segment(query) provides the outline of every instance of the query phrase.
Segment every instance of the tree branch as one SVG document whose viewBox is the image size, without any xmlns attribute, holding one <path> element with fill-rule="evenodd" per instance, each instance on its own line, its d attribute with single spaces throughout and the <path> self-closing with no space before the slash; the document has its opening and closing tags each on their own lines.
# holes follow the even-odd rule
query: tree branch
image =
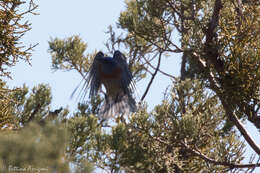
<svg viewBox="0 0 260 173">
<path fill-rule="evenodd" d="M 229 118 L 235 125 L 243 136 L 247 142 L 255 152 L 259 155 L 260 155 L 260 148 L 256 143 L 243 125 L 239 120 L 237 117 L 229 107 L 229 106 L 228 102 L 227 104 L 224 98 L 222 97 L 220 97 L 220 99 L 225 110 L 227 115 Z"/>
<path fill-rule="evenodd" d="M 162 53 L 160 50 L 158 61 L 157 66 L 154 73 L 153 73 L 149 83 L 148 84 L 146 89 L 142 97 L 141 98 L 141 103 L 143 101 L 146 96 L 148 92 L 155 77 L 159 69 L 161 61 L 161 57 Z"/>
<path fill-rule="evenodd" d="M 209 66 L 211 64 L 213 65 L 215 70 L 219 73 L 223 72 L 223 63 L 217 58 L 219 58 L 218 49 L 217 49 L 214 41 L 214 37 L 216 37 L 216 31 L 215 31 L 218 25 L 219 21 L 219 15 L 220 11 L 223 6 L 221 0 L 216 0 L 215 2 L 213 15 L 208 25 L 208 28 L 206 34 L 205 50 L 207 58 L 209 59 L 208 64 L 202 64 L 204 67 L 209 69 L 209 73 L 208 77 L 210 82 L 210 86 L 213 91 L 215 91 L 220 99 L 228 118 L 232 121 L 243 136 L 247 142 L 255 152 L 259 155 L 260 155 L 260 147 L 258 146 L 239 120 L 230 106 L 228 102 L 225 97 L 221 94 L 218 93 L 222 90 L 221 89 L 220 85 L 216 80 L 216 78 Z M 201 59 L 201 58 L 198 57 L 199 63 Z"/>
<path fill-rule="evenodd" d="M 184 80 L 186 77 L 186 71 L 185 66 L 186 68 L 187 59 L 186 52 L 183 52 L 182 60 L 181 65 L 181 72 L 180 70 L 181 74 L 181 78 L 180 76 L 181 80 Z"/>
<path fill-rule="evenodd" d="M 255 152 L 259 155 L 260 155 L 260 148 L 253 139 L 242 124 L 237 117 L 230 108 L 229 104 L 226 101 L 221 94 L 218 94 L 220 89 L 220 88 L 213 73 L 210 70 L 208 76 L 210 84 L 210 86 L 217 94 L 223 106 L 228 118 L 233 122 L 239 131 L 243 136 L 247 142 Z M 196 58 L 198 62 L 199 62 L 201 67 L 207 68 L 207 64 L 194 52 L 192 54 L 194 58 Z"/>
<path fill-rule="evenodd" d="M 165 72 L 159 69 L 158 68 L 158 72 L 159 72 L 166 76 L 171 78 L 176 79 L 176 77 Z M 145 57 L 143 58 L 146 62 L 146 64 L 148 64 L 152 69 L 156 70 L 156 66 L 155 68 Z"/>
<path fill-rule="evenodd" d="M 205 161 L 205 162 L 210 163 L 215 165 L 219 165 L 226 166 L 232 169 L 235 168 L 251 168 L 260 167 L 259 159 L 255 164 L 239 164 L 233 163 L 222 161 L 218 161 L 211 158 L 207 156 L 201 152 L 197 149 L 194 149 L 190 147 L 184 142 L 180 141 L 178 146 L 173 146 L 176 147 L 183 147 L 196 156 L 197 156 Z M 157 141 L 163 145 L 166 145 L 168 147 L 174 147 L 172 146 L 174 145 L 170 144 L 162 139 L 161 138 L 150 135 L 149 136 Z M 137 130 L 142 131 L 143 129 L 136 127 L 133 126 L 133 128 Z"/>
<path fill-rule="evenodd" d="M 215 31 L 218 25 L 219 21 L 219 14 L 222 7 L 223 7 L 222 4 L 221 0 L 216 0 L 215 2 L 213 14 L 209 23 L 208 24 L 208 28 L 206 34 L 206 43 L 207 43 L 211 42 L 213 38 L 215 33 L 217 32 Z"/>
<path fill-rule="evenodd" d="M 221 165 L 226 166 L 232 168 L 251 168 L 260 167 L 260 163 L 252 164 L 238 164 L 227 162 L 218 161 L 211 158 L 210 158 L 199 151 L 195 149 L 190 148 L 188 145 L 183 142 L 181 142 L 182 146 L 189 151 L 195 155 L 199 157 L 205 161 L 211 163 L 215 165 Z"/>
<path fill-rule="evenodd" d="M 223 7 L 222 4 L 221 0 L 217 0 L 215 1 L 214 10 L 211 19 L 208 24 L 208 27 L 205 34 L 206 34 L 206 40 L 204 49 L 206 53 L 207 60 L 212 64 L 214 65 L 215 70 L 219 73 L 223 72 L 223 67 L 224 67 L 223 63 L 219 58 L 219 54 L 218 49 L 216 44 L 217 36 L 216 29 L 219 23 L 219 17 L 221 8 Z"/>
</svg>

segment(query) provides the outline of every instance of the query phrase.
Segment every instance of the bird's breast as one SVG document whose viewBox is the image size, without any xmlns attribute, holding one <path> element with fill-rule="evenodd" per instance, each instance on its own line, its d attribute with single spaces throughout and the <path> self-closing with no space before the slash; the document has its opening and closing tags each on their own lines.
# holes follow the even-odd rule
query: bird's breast
<svg viewBox="0 0 260 173">
<path fill-rule="evenodd" d="M 122 69 L 118 66 L 115 64 L 99 64 L 100 73 L 100 79 L 101 83 L 105 86 L 106 90 L 106 93 L 111 96 L 116 96 L 122 89 L 121 90 L 121 85 Z"/>
<path fill-rule="evenodd" d="M 101 80 L 107 80 L 116 79 L 120 79 L 122 74 L 122 72 L 121 68 L 116 65 L 112 64 L 99 64 L 100 68 L 99 66 L 100 72 L 100 76 Z"/>
</svg>

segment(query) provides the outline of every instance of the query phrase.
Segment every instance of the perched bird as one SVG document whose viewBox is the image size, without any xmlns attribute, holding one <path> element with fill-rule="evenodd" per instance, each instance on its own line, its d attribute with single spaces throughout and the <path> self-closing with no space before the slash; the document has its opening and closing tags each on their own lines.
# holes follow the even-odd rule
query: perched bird
<svg viewBox="0 0 260 173">
<path fill-rule="evenodd" d="M 102 52 L 98 52 L 96 55 L 88 73 L 85 79 L 84 90 L 90 87 L 89 97 L 95 97 L 100 90 L 101 85 L 105 85 L 104 86 L 106 90 L 105 97 L 105 102 L 101 108 L 99 114 L 103 117 L 101 118 L 107 119 L 113 116 L 126 113 L 135 112 L 137 108 L 136 107 L 136 103 L 132 95 L 135 89 L 133 81 L 133 77 L 131 71 L 130 71 L 126 61 L 126 57 L 119 51 L 115 51 L 113 57 L 105 57 Z"/>
</svg>

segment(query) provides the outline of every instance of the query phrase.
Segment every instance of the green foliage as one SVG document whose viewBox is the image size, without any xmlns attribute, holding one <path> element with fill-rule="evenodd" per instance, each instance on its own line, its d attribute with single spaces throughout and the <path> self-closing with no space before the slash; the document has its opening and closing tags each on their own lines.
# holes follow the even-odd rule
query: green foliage
<svg viewBox="0 0 260 173">
<path fill-rule="evenodd" d="M 79 163 L 88 160 L 97 166 L 110 172 L 236 172 L 243 171 L 231 165 L 241 163 L 244 158 L 244 146 L 226 115 L 226 111 L 221 103 L 223 98 L 227 99 L 230 107 L 240 117 L 244 116 L 251 117 L 249 113 L 245 111 L 246 105 L 252 106 L 256 110 L 259 103 L 259 79 L 258 44 L 259 34 L 257 28 L 259 24 L 258 17 L 258 3 L 243 3 L 243 17 L 238 17 L 237 9 L 239 4 L 233 1 L 226 1 L 222 4 L 216 27 L 212 30 L 211 22 L 216 14 L 213 10 L 217 1 L 208 1 L 202 0 L 196 1 L 142 0 L 126 1 L 127 9 L 120 14 L 118 27 L 127 32 L 117 37 L 111 26 L 108 32 L 110 37 L 106 45 L 110 53 L 114 52 L 116 44 L 121 49 L 123 44 L 128 50 L 129 64 L 137 80 L 142 79 L 147 73 L 151 73 L 151 62 L 161 53 L 183 53 L 182 79 L 192 78 L 197 80 L 190 79 L 183 81 L 175 80 L 171 91 L 166 94 L 166 98 L 150 114 L 145 108 L 126 118 L 117 118 L 116 123 L 102 122 L 97 116 L 98 104 L 103 101 L 98 97 L 79 105 L 77 112 L 66 123 L 72 135 L 69 144 L 69 152 L 74 161 Z M 65 39 L 54 39 L 49 42 L 54 69 L 64 69 L 68 70 L 75 69 L 83 76 L 87 72 L 93 56 L 84 56 L 86 45 L 78 36 Z M 211 74 L 220 86 L 220 90 L 216 90 L 210 83 Z M 177 32 L 180 37 L 180 47 L 176 42 L 175 36 Z M 211 92 L 206 92 L 208 87 L 214 91 L 216 95 Z M 250 12 L 255 14 L 249 17 Z M 242 101 L 243 106 L 239 105 Z"/>
<path fill-rule="evenodd" d="M 66 150 L 68 145 L 67 143 L 69 136 L 66 129 L 59 119 L 64 119 L 69 113 L 68 109 L 62 108 L 52 111 L 50 106 L 52 97 L 50 86 L 42 84 L 32 88 L 31 93 L 26 85 L 22 87 L 13 89 L 9 89 L 4 81 L 0 78 L 0 139 L 0 172 L 70 172 L 69 162 L 70 158 L 67 157 Z M 15 65 L 20 59 L 30 63 L 31 52 L 35 45 L 25 46 L 21 41 L 25 33 L 31 29 L 31 24 L 25 18 L 32 14 L 36 14 L 35 11 L 38 6 L 31 0 L 26 1 L 14 0 L 0 0 L 0 75 L 2 78 L 7 77 L 11 78 L 8 68 Z M 75 167 L 74 172 L 91 172 L 93 169 L 88 162 L 82 162 L 79 166 Z"/>
<path fill-rule="evenodd" d="M 128 30 L 129 34 L 133 34 L 143 39 L 142 42 L 148 42 L 152 43 L 156 42 L 158 47 L 165 48 L 169 45 L 164 40 L 169 37 L 172 30 L 172 28 L 170 27 L 164 28 L 164 24 L 163 26 L 164 21 L 160 20 L 161 19 L 165 16 L 165 17 L 169 16 L 164 10 L 166 7 L 166 1 L 158 1 L 152 0 L 150 1 L 128 1 L 127 4 L 127 10 L 121 13 L 119 20 L 120 24 L 120 26 L 124 29 L 126 28 Z"/>
<path fill-rule="evenodd" d="M 119 26 L 127 31 L 127 38 L 133 37 L 138 38 L 142 38 L 142 45 L 136 46 L 132 49 L 140 50 L 140 47 L 147 47 L 147 43 L 151 44 L 149 48 L 155 50 L 154 54 L 159 51 L 170 52 L 183 52 L 181 73 L 183 79 L 188 77 L 204 80 L 211 90 L 217 93 L 219 98 L 223 101 L 229 104 L 229 109 L 235 112 L 236 116 L 246 118 L 254 124 L 258 128 L 260 128 L 259 109 L 260 85 L 259 74 L 259 54 L 259 31 L 260 5 L 258 0 L 250 3 L 238 1 L 217 1 L 213 0 L 207 1 L 202 0 L 196 1 L 174 1 L 162 0 L 158 1 L 150 0 L 139 0 L 135 1 L 126 1 L 127 9 L 121 13 L 119 20 Z M 175 30 L 179 33 L 181 45 L 178 46 L 173 36 Z M 213 74 L 218 84 L 209 86 L 210 79 Z M 136 45 L 138 45 L 139 40 L 135 40 Z"/>
<path fill-rule="evenodd" d="M 64 121 L 69 112 L 67 109 L 61 109 L 53 111 L 50 111 L 51 96 L 51 91 L 48 85 L 41 84 L 33 88 L 30 93 L 29 90 L 25 85 L 22 88 L 18 88 L 14 91 L 10 93 L 11 103 L 9 106 L 13 121 L 11 125 L 5 123 L 1 133 L 0 152 L 0 167 L 4 169 L 3 171 L 12 170 L 17 168 L 30 170 L 31 169 L 41 169 L 47 172 L 52 172 L 56 171 L 61 172 L 69 172 L 69 161 L 71 160 L 67 151 L 68 142 L 72 134 L 66 132 L 66 127 L 62 124 L 60 122 Z M 91 172 L 92 168 L 89 162 L 85 161 L 75 167 L 75 171 L 80 172 Z M 19 130 L 12 132 L 8 130 Z M 19 157 L 17 157 L 17 153 L 19 153 Z M 9 148 L 5 147 L 9 145 Z"/>
<path fill-rule="evenodd" d="M 79 36 L 73 36 L 66 39 L 60 39 L 56 38 L 49 41 L 49 52 L 51 53 L 52 57 L 52 68 L 55 70 L 59 70 L 57 69 L 64 70 L 70 70 L 75 69 L 81 73 L 86 72 L 90 65 L 90 64 L 89 60 L 94 59 L 93 55 L 89 54 L 85 56 L 84 53 L 88 45 L 84 43 Z"/>
<path fill-rule="evenodd" d="M 21 88 L 19 88 L 10 93 L 11 103 L 9 106 L 13 121 L 12 125 L 5 123 L 1 133 L 0 152 L 0 167 L 4 169 L 4 171 L 11 170 L 17 168 L 30 170 L 31 169 L 41 169 L 47 172 L 52 172 L 56 171 L 61 172 L 69 172 L 69 161 L 72 160 L 68 157 L 69 153 L 66 154 L 68 144 L 71 134 L 66 132 L 66 127 L 60 123 L 69 113 L 67 109 L 50 111 L 51 95 L 50 87 L 48 85 L 40 84 L 32 89 L 31 93 L 25 85 Z M 76 167 L 75 166 L 75 171 L 80 172 L 91 172 L 92 168 L 89 162 L 83 162 Z M 19 130 L 12 132 L 10 130 Z M 17 153 L 19 153 L 19 157 L 17 157 Z M 9 148 L 5 147 L 9 145 Z"/>
<path fill-rule="evenodd" d="M 0 3 L 0 77 L 11 77 L 9 72 L 7 68 L 13 66 L 20 60 L 26 60 L 29 64 L 30 55 L 31 57 L 31 52 L 34 46 L 27 46 L 21 45 L 21 40 L 24 34 L 31 29 L 30 23 L 22 18 L 29 15 L 29 14 L 33 14 L 37 7 L 32 0 L 29 2 L 17 0 L 12 1 L 10 0 L 1 0 Z M 0 128 L 7 124 L 11 125 L 14 124 L 15 119 L 12 116 L 12 107 L 10 107 L 12 100 L 9 96 L 12 91 L 6 85 L 4 81 L 0 78 Z M 26 8 L 21 9 L 23 5 L 29 6 L 27 10 Z"/>
<path fill-rule="evenodd" d="M 236 5 L 237 4 L 225 3 L 225 7 L 222 12 L 223 17 L 220 23 L 221 32 L 220 33 L 220 39 L 219 44 L 222 46 L 221 51 L 221 57 L 225 62 L 225 74 L 222 78 L 223 84 L 223 94 L 230 98 L 229 99 L 233 100 L 234 106 L 236 106 L 240 103 L 246 103 L 253 108 L 257 108 L 257 105 L 259 105 L 260 90 L 260 42 L 259 44 L 260 34 L 259 30 L 260 22 L 260 11 L 260 6 L 259 2 L 255 2 L 244 6 L 244 10 L 240 17 L 234 10 Z M 239 112 L 249 117 L 255 115 L 250 115 L 245 110 L 247 106 L 239 106 Z M 233 10 L 230 10 L 230 6 L 233 6 Z"/>
<path fill-rule="evenodd" d="M 55 124 L 49 123 L 42 127 L 35 123 L 31 123 L 30 125 L 20 131 L 1 133 L 0 152 L 0 164 L 1 172 L 17 172 L 14 170 L 16 166 L 16 168 L 25 169 L 26 172 L 37 172 L 37 170 L 33 171 L 29 169 L 36 169 L 41 170 L 48 173 L 55 172 L 69 172 L 69 166 L 68 162 L 65 156 L 66 142 L 68 136 L 62 125 Z"/>
<path fill-rule="evenodd" d="M 88 159 L 97 166 L 101 168 L 118 172 L 122 171 L 131 172 L 197 172 L 210 171 L 227 172 L 229 168 L 222 166 L 217 166 L 213 164 L 209 164 L 199 158 L 194 153 L 190 152 L 190 148 L 198 150 L 208 157 L 221 161 L 227 161 L 231 163 L 240 163 L 243 158 L 244 145 L 234 131 L 230 131 L 228 135 L 223 135 L 222 127 L 224 123 L 223 109 L 215 96 L 210 95 L 205 92 L 200 82 L 188 80 L 180 83 L 175 83 L 167 98 L 150 113 L 147 113 L 146 108 L 129 117 L 129 122 L 122 121 L 112 126 L 103 124 L 98 121 L 98 118 L 93 115 L 80 114 L 68 120 L 68 126 L 73 135 L 70 141 L 70 153 L 72 153 L 76 159 L 83 160 Z M 187 113 L 181 114 L 183 105 Z M 180 90 L 184 91 L 181 97 Z M 183 143 L 189 146 L 189 148 L 185 147 Z M 184 96 L 185 106 L 183 103 Z M 82 157 L 75 157 L 77 155 Z"/>
<path fill-rule="evenodd" d="M 70 140 L 68 153 L 74 162 L 79 163 L 89 160 L 97 166 L 110 172 L 236 172 L 243 171 L 231 164 L 240 164 L 243 159 L 244 145 L 234 130 L 222 104 L 224 99 L 233 112 L 239 117 L 246 117 L 257 125 L 252 109 L 259 112 L 259 68 L 259 28 L 259 2 L 242 3 L 242 15 L 239 1 L 225 1 L 220 5 L 214 0 L 207 1 L 203 0 L 194 1 L 144 0 L 128 0 L 126 4 L 127 9 L 120 14 L 118 27 L 127 31 L 118 37 L 110 26 L 109 31 L 110 37 L 106 45 L 110 54 L 114 52 L 116 44 L 120 49 L 124 46 L 129 50 L 126 54 L 129 59 L 129 65 L 137 81 L 145 77 L 152 67 L 151 62 L 161 53 L 171 55 L 171 53 L 182 53 L 183 61 L 181 79 L 188 79 L 183 81 L 175 80 L 171 91 L 166 94 L 166 98 L 150 114 L 145 108 L 126 118 L 117 118 L 116 123 L 102 122 L 97 116 L 97 111 L 102 100 L 98 97 L 84 103 L 79 104 L 77 112 L 66 122 L 68 128 L 72 135 Z M 53 69 L 70 70 L 75 69 L 83 76 L 87 71 L 95 53 L 85 56 L 86 45 L 77 35 L 66 39 L 53 39 L 49 42 L 53 63 Z M 212 74 L 218 86 L 213 86 L 210 81 Z M 180 44 L 176 43 L 176 34 L 179 34 Z M 207 93 L 207 88 L 213 89 L 216 95 L 211 92 Z M 199 79 L 192 80 L 186 78 Z"/>
<path fill-rule="evenodd" d="M 43 117 L 47 115 L 50 109 L 51 98 L 51 94 L 50 87 L 47 85 L 41 84 L 33 88 L 32 91 L 28 97 L 26 97 L 28 93 L 28 88 L 25 86 L 17 91 L 18 92 L 13 93 L 14 103 L 14 108 L 15 108 L 14 112 L 14 116 L 17 116 L 19 122 L 23 124 L 24 125 L 28 123 L 30 121 L 35 120 L 40 121 Z"/>
<path fill-rule="evenodd" d="M 31 55 L 31 51 L 34 46 L 25 47 L 21 44 L 21 40 L 24 34 L 31 29 L 31 24 L 23 19 L 26 16 L 30 14 L 35 14 L 34 12 L 38 6 L 32 1 L 10 0 L 1 0 L 0 3 L 0 43 L 1 47 L 0 52 L 0 72 L 1 72 L 0 76 L 9 76 L 9 73 L 6 72 L 6 67 L 10 67 L 15 65 L 18 60 L 21 59 L 25 60 L 28 62 Z M 27 8 L 21 8 L 23 4 L 26 4 Z"/>
<path fill-rule="evenodd" d="M 118 37 L 110 26 L 109 30 L 110 38 L 106 44 L 109 53 L 113 53 L 116 44 L 121 50 L 123 44 L 129 51 L 125 54 L 136 81 L 143 79 L 150 71 L 152 61 L 157 57 L 158 53 L 182 53 L 183 67 L 182 80 L 177 79 L 173 82 L 171 90 L 166 92 L 165 99 L 150 112 L 144 107 L 128 117 L 118 117 L 115 122 L 105 122 L 100 120 L 97 113 L 103 100 L 102 95 L 78 104 L 78 108 L 74 113 L 62 108 L 52 111 L 50 106 L 52 97 L 50 87 L 43 84 L 34 87 L 31 91 L 25 86 L 10 90 L 2 80 L 0 84 L 0 127 L 2 131 L 0 135 L 0 165 L 1 171 L 6 172 L 14 166 L 23 169 L 35 168 L 44 169 L 48 172 L 70 172 L 68 163 L 75 163 L 75 172 L 91 172 L 93 169 L 89 162 L 102 169 L 112 172 L 153 172 L 157 173 L 168 172 L 239 172 L 244 171 L 233 166 L 243 162 L 244 146 L 225 113 L 227 109 L 221 104 L 224 100 L 228 102 L 231 109 L 238 117 L 246 117 L 257 126 L 257 118 L 254 113 L 259 111 L 260 62 L 259 25 L 259 2 L 242 3 L 242 8 L 238 1 L 223 1 L 216 25 L 212 32 L 212 21 L 216 12 L 215 7 L 217 1 L 213 0 L 184 1 L 154 0 L 126 0 L 127 9 L 120 14 L 118 27 L 127 31 Z M 30 28 L 29 23 L 22 23 L 22 17 L 30 13 L 37 7 L 30 1 L 32 9 L 23 13 L 18 10 L 23 3 L 18 0 L 13 1 L 5 0 L 0 2 L 0 35 L 2 47 L 0 61 L 1 76 L 8 76 L 5 67 L 12 66 L 20 59 L 29 60 L 32 47 L 25 49 L 19 44 L 19 40 Z M 78 35 L 63 39 L 54 38 L 49 41 L 49 51 L 52 57 L 52 70 L 76 70 L 84 78 L 96 53 L 86 53 L 87 45 Z M 212 74 L 219 87 L 213 87 L 209 79 Z M 179 33 L 181 45 L 175 44 L 175 32 Z M 216 94 L 208 91 L 206 87 L 212 89 Z M 205 62 L 204 68 L 200 62 Z"/>
<path fill-rule="evenodd" d="M 11 100 L 8 96 L 11 91 L 12 90 L 7 89 L 6 87 L 6 83 L 1 80 L 0 81 L 0 129 L 7 124 L 13 124 L 14 122 L 14 118 L 11 113 L 12 112 L 12 108 L 10 107 L 11 101 Z"/>
</svg>

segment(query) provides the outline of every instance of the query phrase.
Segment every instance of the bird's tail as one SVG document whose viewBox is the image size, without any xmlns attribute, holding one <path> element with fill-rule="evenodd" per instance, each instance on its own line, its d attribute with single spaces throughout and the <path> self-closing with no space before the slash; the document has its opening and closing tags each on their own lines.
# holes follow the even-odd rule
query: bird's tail
<svg viewBox="0 0 260 173">
<path fill-rule="evenodd" d="M 100 114 L 101 118 L 106 120 L 112 117 L 114 117 L 118 115 L 129 114 L 132 112 L 136 112 L 137 110 L 136 103 L 134 99 L 131 95 L 122 94 L 115 97 L 107 96 L 105 100 L 105 102 L 102 106 L 99 114 Z"/>
</svg>

